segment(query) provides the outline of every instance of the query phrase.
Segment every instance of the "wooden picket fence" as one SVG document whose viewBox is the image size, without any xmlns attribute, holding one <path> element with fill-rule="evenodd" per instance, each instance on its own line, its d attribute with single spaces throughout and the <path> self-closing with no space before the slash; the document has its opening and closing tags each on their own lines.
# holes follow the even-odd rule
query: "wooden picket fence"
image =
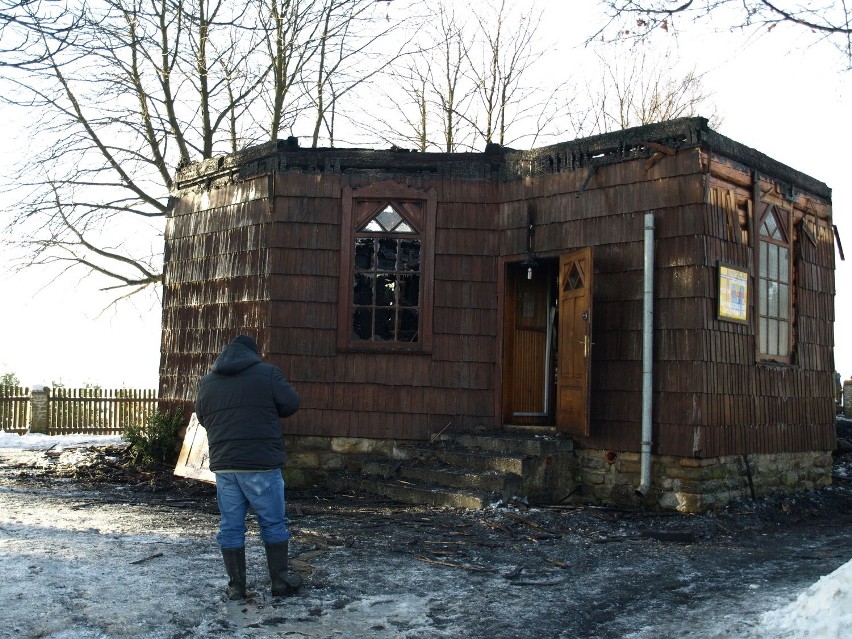
<svg viewBox="0 0 852 639">
<path fill-rule="evenodd" d="M 26 432 L 30 421 L 31 398 L 29 389 L 16 386 L 0 386 L 0 431 L 20 434 Z"/>
<path fill-rule="evenodd" d="M 105 389 L 95 388 L 73 389 L 58 388 L 46 390 L 48 435 L 82 434 L 105 435 L 121 435 L 129 425 L 144 429 L 153 413 L 158 410 L 157 390 L 145 389 Z M 33 394 L 30 389 L 18 387 L 0 387 L 0 429 L 8 433 L 26 434 L 32 424 L 33 414 L 32 400 Z"/>
</svg>

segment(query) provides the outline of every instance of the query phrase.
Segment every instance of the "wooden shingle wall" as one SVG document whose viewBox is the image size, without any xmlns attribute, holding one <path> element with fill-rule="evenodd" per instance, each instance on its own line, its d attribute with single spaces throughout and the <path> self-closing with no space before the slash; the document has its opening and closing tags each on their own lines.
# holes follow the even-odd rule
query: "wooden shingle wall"
<svg viewBox="0 0 852 639">
<path fill-rule="evenodd" d="M 834 251 L 829 190 L 815 181 L 702 128 L 701 121 L 665 124 L 651 147 L 642 141 L 657 130 L 643 127 L 638 143 L 605 137 L 609 156 L 582 141 L 528 153 L 484 154 L 397 154 L 352 150 L 285 150 L 273 144 L 197 168 L 183 183 L 167 226 L 161 398 L 190 406 L 199 380 L 223 346 L 240 331 L 255 335 L 267 360 L 278 364 L 303 396 L 302 410 L 284 423 L 287 432 L 303 435 L 424 440 L 447 426 L 453 430 L 495 426 L 500 414 L 502 268 L 525 257 L 530 214 L 534 222 L 533 249 L 535 259 L 546 259 L 591 245 L 595 258 L 590 435 L 582 446 L 635 452 L 640 448 L 641 408 L 643 222 L 649 211 L 655 218 L 654 453 L 698 457 L 784 451 L 827 450 L 833 448 L 832 353 Z M 390 180 L 436 195 L 431 348 L 422 352 L 389 353 L 341 349 L 338 331 L 341 267 L 342 193 Z M 756 351 L 754 262 L 755 198 L 773 198 L 793 211 L 795 345 L 790 364 L 759 362 Z M 751 273 L 749 322 L 739 323 L 717 320 L 719 261 Z M 702 135 L 736 155 L 734 161 L 701 145 Z M 764 175 L 744 161 L 776 171 Z"/>
<path fill-rule="evenodd" d="M 276 173 L 273 221 L 269 229 L 270 273 L 269 355 L 303 396 L 301 411 L 285 422 L 285 431 L 296 435 L 409 439 L 426 439 L 449 424 L 459 428 L 481 425 L 492 426 L 497 327 L 496 288 L 497 232 L 495 226 L 496 207 L 488 204 L 494 189 L 488 182 L 409 179 L 413 186 L 424 191 L 434 188 L 438 193 L 434 267 L 433 344 L 431 352 L 404 352 L 390 353 L 337 350 L 337 308 L 340 271 L 341 193 L 344 184 L 356 189 L 390 178 L 387 173 L 369 176 L 319 175 L 294 171 Z"/>
<path fill-rule="evenodd" d="M 783 183 L 714 154 L 703 154 L 703 164 L 709 167 L 705 259 L 711 286 L 711 299 L 716 300 L 716 268 L 719 262 L 735 265 L 751 273 L 748 324 L 718 320 L 713 304 L 701 337 L 708 347 L 706 363 L 695 378 L 695 413 L 701 417 L 691 426 L 661 423 L 660 427 L 671 438 L 670 449 L 676 453 L 708 457 L 720 455 L 834 449 L 834 409 L 832 391 L 833 354 L 834 254 L 830 204 L 817 196 L 788 187 Z M 755 251 L 757 216 L 761 200 L 774 197 L 781 206 L 792 209 L 793 311 L 793 348 L 789 365 L 762 360 L 757 350 L 757 308 Z M 809 239 L 801 229 L 802 221 L 812 229 Z M 788 192 L 783 198 L 774 194 L 780 189 Z"/>
<path fill-rule="evenodd" d="M 654 368 L 654 451 L 660 454 L 705 457 L 734 454 L 833 449 L 833 405 L 831 398 L 834 251 L 829 205 L 818 197 L 799 192 L 794 204 L 795 316 L 795 349 L 791 366 L 760 362 L 756 350 L 753 230 L 754 189 L 748 169 L 694 147 L 652 164 L 639 159 L 597 168 L 589 178 L 589 169 L 530 178 L 506 185 L 501 214 L 504 255 L 523 256 L 528 203 L 535 207 L 535 256 L 553 256 L 588 245 L 593 246 L 595 270 L 591 399 L 591 435 L 582 442 L 587 447 L 639 451 L 641 439 L 643 215 L 649 211 L 655 216 Z M 748 324 L 717 320 L 719 262 L 741 267 L 752 274 Z M 802 217 L 812 230 L 813 242 L 800 235 Z M 774 188 L 772 180 L 766 179 L 761 192 Z"/>
<path fill-rule="evenodd" d="M 167 406 L 174 405 L 189 413 L 197 391 L 198 379 L 206 373 L 220 350 L 241 331 L 255 336 L 263 349 L 265 340 L 268 308 L 267 228 L 269 219 L 268 178 L 260 177 L 237 183 L 227 183 L 184 193 L 175 201 L 166 229 L 166 262 L 164 282 L 162 354 L 160 368 L 160 396 Z"/>
<path fill-rule="evenodd" d="M 592 245 L 594 263 L 591 401 L 591 436 L 583 441 L 584 446 L 638 451 L 641 429 L 643 250 L 644 214 L 651 211 L 656 215 L 657 293 L 670 299 L 657 300 L 658 320 L 668 329 L 655 331 L 657 336 L 684 342 L 687 349 L 697 347 L 683 335 L 691 331 L 691 284 L 684 300 L 676 295 L 685 288 L 684 280 L 694 281 L 701 265 L 704 189 L 695 148 L 648 167 L 646 160 L 634 160 L 597 168 L 590 180 L 588 169 L 532 178 L 506 186 L 501 219 L 504 229 L 504 253 L 520 255 L 524 250 L 527 202 L 535 208 L 535 256 L 551 256 Z M 667 386 L 666 376 L 672 373 L 665 368 L 657 369 L 659 390 Z"/>
<path fill-rule="evenodd" d="M 438 205 L 436 225 L 433 376 L 436 387 L 430 401 L 435 410 L 439 411 L 439 419 L 434 422 L 436 432 L 449 425 L 450 429 L 465 429 L 495 426 L 494 399 L 497 370 L 496 366 L 498 323 L 503 319 L 498 315 L 497 296 L 499 241 L 497 225 L 496 185 L 488 181 L 445 181 L 438 186 Z"/>
<path fill-rule="evenodd" d="M 334 361 L 335 349 L 339 243 L 340 193 L 341 181 L 339 176 L 329 175 L 318 176 L 300 172 L 274 174 L 273 218 L 269 231 L 270 269 L 270 304 L 268 360 L 278 365 L 303 398 L 300 413 L 285 421 L 288 431 L 330 435 L 326 414 L 335 400 L 333 375 L 325 364 Z M 301 425 L 312 423 L 315 427 L 311 429 Z"/>
</svg>

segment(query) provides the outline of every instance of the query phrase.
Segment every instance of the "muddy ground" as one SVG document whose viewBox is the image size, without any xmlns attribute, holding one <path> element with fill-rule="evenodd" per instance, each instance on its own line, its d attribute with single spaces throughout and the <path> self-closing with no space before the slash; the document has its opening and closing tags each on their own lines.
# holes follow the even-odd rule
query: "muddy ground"
<svg viewBox="0 0 852 639">
<path fill-rule="evenodd" d="M 759 615 L 792 601 L 801 590 L 852 559 L 852 454 L 837 452 L 833 487 L 817 492 L 738 503 L 720 512 L 697 516 L 598 507 L 506 508 L 474 512 L 406 507 L 366 496 L 311 490 L 288 491 L 288 509 L 294 535 L 290 550 L 307 583 L 298 597 L 269 599 L 262 550 L 253 525 L 248 543 L 250 600 L 228 603 L 222 594 L 225 583 L 214 538 L 218 517 L 214 487 L 173 477 L 167 467 L 142 470 L 130 466 L 121 448 L 53 451 L 0 451 L 0 598 L 12 604 L 0 609 L 0 626 L 11 638 L 92 639 L 127 637 L 466 637 L 472 639 L 529 638 L 771 637 Z"/>
</svg>

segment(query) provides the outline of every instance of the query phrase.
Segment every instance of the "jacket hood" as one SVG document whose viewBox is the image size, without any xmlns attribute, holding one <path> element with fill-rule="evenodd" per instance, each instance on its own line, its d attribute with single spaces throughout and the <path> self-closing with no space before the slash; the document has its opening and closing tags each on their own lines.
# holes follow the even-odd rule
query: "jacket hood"
<svg viewBox="0 0 852 639">
<path fill-rule="evenodd" d="M 258 353 L 242 341 L 237 338 L 225 347 L 221 354 L 216 359 L 211 369 L 213 372 L 225 375 L 234 375 L 262 361 Z"/>
</svg>

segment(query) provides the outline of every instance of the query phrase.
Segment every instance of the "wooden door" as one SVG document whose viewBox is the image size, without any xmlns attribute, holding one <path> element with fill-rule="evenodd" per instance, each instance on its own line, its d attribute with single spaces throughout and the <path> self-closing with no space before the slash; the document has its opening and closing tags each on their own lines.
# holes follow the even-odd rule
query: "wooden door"
<svg viewBox="0 0 852 639">
<path fill-rule="evenodd" d="M 589 387 L 592 339 L 592 248 L 588 247 L 582 250 L 560 256 L 560 265 L 558 285 L 559 292 L 558 361 L 557 386 L 557 428 L 563 433 L 589 436 Z"/>
<path fill-rule="evenodd" d="M 551 298 L 548 294 L 549 274 L 553 272 L 544 266 L 536 269 L 531 279 L 527 279 L 526 269 L 513 269 L 513 279 L 514 307 L 511 314 L 512 325 L 510 361 L 511 365 L 509 391 L 510 410 L 508 415 L 513 422 L 525 423 L 540 417 L 548 417 L 549 395 L 552 379 L 548 372 L 551 363 L 549 352 L 552 329 L 550 318 Z"/>
</svg>

